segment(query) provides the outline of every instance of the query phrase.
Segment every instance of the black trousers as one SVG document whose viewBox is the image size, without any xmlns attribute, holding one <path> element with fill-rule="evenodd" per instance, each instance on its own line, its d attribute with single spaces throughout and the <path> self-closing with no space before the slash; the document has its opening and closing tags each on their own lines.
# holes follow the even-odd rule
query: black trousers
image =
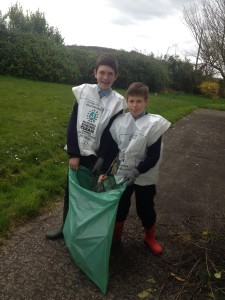
<svg viewBox="0 0 225 300">
<path fill-rule="evenodd" d="M 135 192 L 136 204 L 136 208 L 137 214 L 141 221 L 144 228 L 150 228 L 156 221 L 156 214 L 154 206 L 154 198 L 156 194 L 156 186 L 154 185 L 142 186 L 134 184 L 132 185 L 127 187 L 123 193 L 120 200 L 118 207 L 117 215 L 116 218 L 116 222 L 118 222 L 125 221 L 129 212 L 129 211 L 131 204 L 131 197 L 133 193 L 134 192 Z"/>
<path fill-rule="evenodd" d="M 64 195 L 64 200 L 63 217 L 63 225 L 65 222 L 69 207 L 69 179 L 67 174 L 67 178 Z M 91 169 L 93 168 L 95 163 L 97 159 L 97 157 L 93 155 L 89 155 L 91 156 L 81 157 L 80 160 L 80 165 L 82 165 L 87 168 Z"/>
</svg>

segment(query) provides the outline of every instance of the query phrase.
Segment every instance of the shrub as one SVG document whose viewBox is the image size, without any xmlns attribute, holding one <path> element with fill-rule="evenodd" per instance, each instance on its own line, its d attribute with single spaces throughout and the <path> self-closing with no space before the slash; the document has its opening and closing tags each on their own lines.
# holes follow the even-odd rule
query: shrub
<svg viewBox="0 0 225 300">
<path fill-rule="evenodd" d="M 202 82 L 199 86 L 201 93 L 205 96 L 209 98 L 217 98 L 219 93 L 219 84 L 216 82 L 204 81 L 206 82 Z"/>
</svg>

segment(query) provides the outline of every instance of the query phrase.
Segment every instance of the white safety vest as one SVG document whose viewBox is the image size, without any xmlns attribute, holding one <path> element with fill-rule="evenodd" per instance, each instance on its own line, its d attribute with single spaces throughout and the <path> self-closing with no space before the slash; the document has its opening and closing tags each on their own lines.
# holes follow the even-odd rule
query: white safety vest
<svg viewBox="0 0 225 300">
<path fill-rule="evenodd" d="M 119 149 L 119 167 L 115 178 L 118 183 L 122 182 L 124 178 L 125 173 L 130 170 L 138 166 L 138 164 L 146 158 L 147 152 L 147 148 L 156 142 L 160 137 L 169 127 L 171 123 L 159 115 L 152 114 L 148 114 L 136 120 L 133 117 L 129 112 L 125 114 L 117 117 L 117 119 L 113 123 L 110 129 L 113 138 L 117 144 Z M 158 180 L 159 166 L 161 158 L 154 167 L 150 169 L 145 173 L 140 174 L 134 183 L 142 186 L 147 185 L 156 184 Z M 162 146 L 161 148 L 161 154 L 162 152 Z"/>
<path fill-rule="evenodd" d="M 83 84 L 72 89 L 78 103 L 77 127 L 78 141 L 81 156 L 95 155 L 99 147 L 102 134 L 104 130 L 108 124 L 110 119 L 117 113 L 122 110 L 126 108 L 126 102 L 123 96 L 113 90 L 110 95 L 100 98 L 97 87 L 97 84 Z"/>
</svg>

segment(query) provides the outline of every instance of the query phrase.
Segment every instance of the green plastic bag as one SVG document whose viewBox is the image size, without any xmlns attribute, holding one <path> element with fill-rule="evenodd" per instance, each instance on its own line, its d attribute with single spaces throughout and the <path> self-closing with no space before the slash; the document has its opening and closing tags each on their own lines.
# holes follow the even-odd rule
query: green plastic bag
<svg viewBox="0 0 225 300">
<path fill-rule="evenodd" d="M 91 171 L 81 165 L 78 171 L 74 171 L 69 168 L 69 209 L 63 231 L 65 242 L 75 262 L 83 271 L 100 289 L 105 294 L 107 290 L 108 280 L 108 271 L 109 259 L 116 214 L 119 200 L 127 184 L 120 185 L 116 185 L 113 175 L 106 180 L 103 188 L 97 187 L 97 178 L 93 179 Z M 106 191 L 100 192 L 102 190 Z"/>
</svg>

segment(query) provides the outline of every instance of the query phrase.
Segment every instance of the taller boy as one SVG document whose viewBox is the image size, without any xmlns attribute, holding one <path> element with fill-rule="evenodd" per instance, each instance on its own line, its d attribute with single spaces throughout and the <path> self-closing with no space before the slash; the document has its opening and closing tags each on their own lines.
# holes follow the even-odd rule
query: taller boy
<svg viewBox="0 0 225 300">
<path fill-rule="evenodd" d="M 80 164 L 91 169 L 94 167 L 95 171 L 101 167 L 101 160 L 98 160 L 98 164 L 96 166 L 97 157 L 101 157 L 103 162 L 104 156 L 101 152 L 102 146 L 110 151 L 110 145 L 106 139 L 109 128 L 116 117 L 123 112 L 127 105 L 123 96 L 112 90 L 112 86 L 118 75 L 118 64 L 116 59 L 108 53 L 104 53 L 98 59 L 94 71 L 94 75 L 97 81 L 97 84 L 83 84 L 72 89 L 77 101 L 74 106 L 68 126 L 67 135 L 67 152 L 69 155 L 69 165 L 72 169 L 77 170 Z M 63 238 L 62 227 L 58 230 L 49 232 L 45 235 L 49 239 Z M 68 184 L 65 190 L 64 204 L 63 222 L 64 224 L 68 209 Z"/>
</svg>

